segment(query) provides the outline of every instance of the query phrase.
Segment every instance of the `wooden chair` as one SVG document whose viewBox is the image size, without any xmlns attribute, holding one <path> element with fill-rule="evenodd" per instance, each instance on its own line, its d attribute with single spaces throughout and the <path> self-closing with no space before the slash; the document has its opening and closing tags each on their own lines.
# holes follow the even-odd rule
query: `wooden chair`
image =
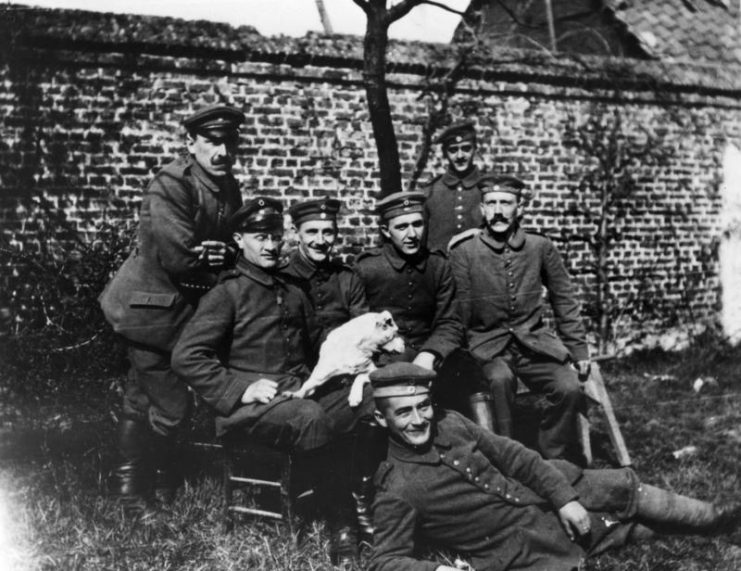
<svg viewBox="0 0 741 571">
<path fill-rule="evenodd" d="M 307 497 L 312 494 L 312 489 L 299 494 L 295 488 L 294 455 L 289 451 L 281 451 L 258 442 L 241 438 L 237 440 L 222 440 L 221 445 L 223 451 L 224 525 L 227 532 L 233 529 L 236 516 L 241 515 L 264 518 L 284 523 L 293 541 L 297 541 L 297 525 L 295 509 L 296 501 Z M 264 506 L 254 507 L 245 503 L 241 499 L 244 494 L 235 493 L 241 488 L 250 488 L 254 491 L 265 492 L 278 500 L 280 510 L 268 509 Z"/>
<path fill-rule="evenodd" d="M 632 462 L 613 409 L 611 401 L 604 382 L 600 367 L 596 362 L 592 362 L 589 378 L 583 385 L 584 392 L 587 399 L 587 406 L 594 406 L 604 415 L 608 436 L 613 446 L 618 463 L 621 467 L 630 466 Z M 591 444 L 590 423 L 586 410 L 578 415 L 578 429 L 580 444 L 588 466 L 593 463 L 593 457 Z M 529 390 L 522 382 L 518 382 L 518 396 L 529 394 Z"/>
</svg>

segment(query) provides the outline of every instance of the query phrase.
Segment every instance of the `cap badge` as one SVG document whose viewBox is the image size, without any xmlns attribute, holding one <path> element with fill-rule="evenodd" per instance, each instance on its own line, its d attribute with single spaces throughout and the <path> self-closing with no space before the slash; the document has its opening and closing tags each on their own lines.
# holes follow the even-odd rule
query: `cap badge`
<svg viewBox="0 0 741 571">
<path fill-rule="evenodd" d="M 258 205 L 261 207 L 263 207 L 265 204 L 264 200 L 260 199 L 258 201 Z"/>
<path fill-rule="evenodd" d="M 325 219 L 327 218 L 327 214 L 324 212 L 322 212 L 321 215 L 321 219 Z"/>
<path fill-rule="evenodd" d="M 406 206 L 404 207 L 409 206 L 409 200 L 407 199 L 405 201 L 404 199 L 403 205 Z"/>
</svg>

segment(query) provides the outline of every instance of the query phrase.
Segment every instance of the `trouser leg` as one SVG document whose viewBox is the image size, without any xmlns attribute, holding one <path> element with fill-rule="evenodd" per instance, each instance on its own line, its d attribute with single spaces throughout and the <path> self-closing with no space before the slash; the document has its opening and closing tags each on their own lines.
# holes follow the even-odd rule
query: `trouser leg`
<svg viewBox="0 0 741 571">
<path fill-rule="evenodd" d="M 512 438 L 514 430 L 512 413 L 516 394 L 517 380 L 511 366 L 511 360 L 506 356 L 498 356 L 483 364 L 483 372 L 489 384 L 489 390 L 492 396 L 492 404 L 495 421 L 495 433 Z"/>
<path fill-rule="evenodd" d="M 127 442 L 119 442 L 119 448 L 125 447 L 132 454 L 132 447 L 139 447 L 136 456 L 147 459 L 135 470 L 137 480 L 144 478 L 149 480 L 148 489 L 156 491 L 159 498 L 167 502 L 172 501 L 180 479 L 177 469 L 176 438 L 177 430 L 187 415 L 190 402 L 187 386 L 173 372 L 170 365 L 170 354 L 138 345 L 131 345 L 127 351 L 131 365 L 127 387 L 124 398 L 124 419 L 134 419 L 139 427 L 136 438 L 129 436 Z M 127 423 L 119 432 L 119 440 L 132 432 Z M 118 488 L 122 485 L 119 478 Z"/>
<path fill-rule="evenodd" d="M 583 404 L 583 395 L 576 371 L 570 365 L 551 360 L 546 357 L 519 351 L 515 359 L 515 370 L 518 377 L 535 393 L 544 394 L 547 404 L 543 412 L 539 428 L 538 443 L 540 451 L 545 458 L 565 458 L 583 465 L 583 460 L 578 445 L 577 416 Z"/>
<path fill-rule="evenodd" d="M 641 483 L 638 488 L 637 517 L 640 521 L 659 532 L 666 533 L 687 533 L 710 534 L 731 532 L 741 527 L 741 506 L 737 504 L 728 504 L 721 507 L 708 502 L 667 491 L 657 487 Z"/>
<path fill-rule="evenodd" d="M 433 386 L 433 396 L 436 403 L 445 408 L 453 409 L 463 414 L 487 430 L 494 431 L 494 420 L 487 380 L 479 363 L 466 349 L 456 349 L 443 362 L 438 372 L 438 376 Z"/>
</svg>

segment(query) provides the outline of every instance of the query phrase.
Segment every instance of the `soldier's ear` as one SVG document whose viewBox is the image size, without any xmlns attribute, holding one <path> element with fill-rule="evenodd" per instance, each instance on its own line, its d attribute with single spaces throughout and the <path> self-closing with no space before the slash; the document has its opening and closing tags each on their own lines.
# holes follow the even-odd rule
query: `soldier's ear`
<svg viewBox="0 0 741 571">
<path fill-rule="evenodd" d="M 380 230 L 382 234 L 386 239 L 390 239 L 391 237 L 390 233 L 388 229 L 388 226 L 384 224 L 380 224 Z"/>
<path fill-rule="evenodd" d="M 242 247 L 242 234 L 238 232 L 234 232 L 232 238 L 233 236 L 233 239 L 240 248 Z"/>
<path fill-rule="evenodd" d="M 373 413 L 375 419 L 378 424 L 383 427 L 386 428 L 388 427 L 388 424 L 385 418 L 381 412 L 377 409 L 375 409 Z"/>
</svg>

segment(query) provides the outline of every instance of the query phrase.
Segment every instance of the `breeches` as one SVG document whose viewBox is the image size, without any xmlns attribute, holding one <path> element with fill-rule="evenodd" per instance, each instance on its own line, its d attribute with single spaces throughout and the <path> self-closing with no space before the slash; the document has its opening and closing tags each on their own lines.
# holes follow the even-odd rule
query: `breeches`
<svg viewBox="0 0 741 571">
<path fill-rule="evenodd" d="M 124 398 L 123 409 L 124 415 L 133 418 L 146 420 L 155 432 L 164 436 L 172 436 L 189 412 L 190 398 L 187 386 L 173 371 L 170 364 L 171 353 L 131 344 L 127 347 L 130 366 Z"/>
</svg>

